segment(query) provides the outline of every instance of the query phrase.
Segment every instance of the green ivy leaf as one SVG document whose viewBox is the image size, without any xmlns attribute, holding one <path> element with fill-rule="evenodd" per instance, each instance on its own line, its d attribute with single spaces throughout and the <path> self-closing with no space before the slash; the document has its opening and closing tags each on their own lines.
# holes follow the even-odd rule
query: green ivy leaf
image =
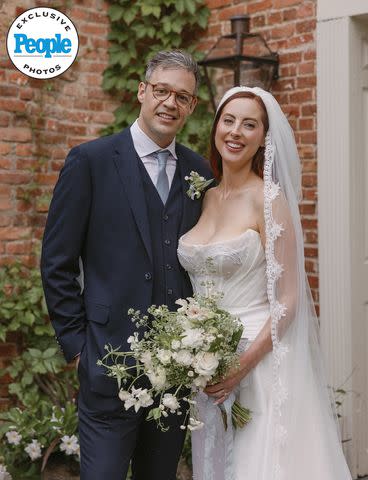
<svg viewBox="0 0 368 480">
<path fill-rule="evenodd" d="M 58 349 L 54 347 L 51 347 L 47 349 L 42 353 L 42 357 L 45 359 L 48 359 L 53 357 L 57 354 L 58 350 Z"/>
<path fill-rule="evenodd" d="M 191 15 L 195 15 L 196 9 L 196 3 L 191 0 L 184 0 L 184 4 L 186 9 Z"/>
<path fill-rule="evenodd" d="M 177 0 L 176 4 L 176 8 L 178 12 L 178 13 L 183 14 L 185 9 L 185 4 L 184 0 Z"/>
<path fill-rule="evenodd" d="M 115 4 L 111 6 L 110 6 L 108 11 L 108 15 L 110 16 L 111 21 L 115 22 L 116 21 L 120 20 L 124 15 L 124 8 L 123 8 L 119 5 Z"/>
<path fill-rule="evenodd" d="M 129 26 L 133 21 L 135 18 L 137 14 L 137 9 L 132 7 L 131 6 L 130 10 L 125 10 L 124 15 L 124 19 L 125 23 Z"/>
</svg>

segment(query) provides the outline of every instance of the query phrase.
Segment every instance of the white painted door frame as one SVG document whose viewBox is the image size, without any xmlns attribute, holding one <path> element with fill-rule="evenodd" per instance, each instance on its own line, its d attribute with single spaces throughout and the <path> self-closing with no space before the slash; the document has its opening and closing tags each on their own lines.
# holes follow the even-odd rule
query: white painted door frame
<svg viewBox="0 0 368 480">
<path fill-rule="evenodd" d="M 327 364 L 330 384 L 335 388 L 340 386 L 353 392 L 345 395 L 343 407 L 343 438 L 352 439 L 344 444 L 345 453 L 354 478 L 368 473 L 368 415 L 361 410 L 368 407 L 363 398 L 368 392 L 367 366 L 368 322 L 367 307 L 364 315 L 363 304 L 359 304 L 364 296 L 361 290 L 368 287 L 361 282 L 359 261 L 363 261 L 364 239 L 364 205 L 361 198 L 364 187 L 364 138 L 368 135 L 363 126 L 363 90 L 360 84 L 363 64 L 361 26 L 356 15 L 368 14 L 368 2 L 359 0 L 348 2 L 344 0 L 318 0 L 317 47 L 317 113 L 318 135 L 318 183 L 320 296 L 321 341 Z"/>
</svg>

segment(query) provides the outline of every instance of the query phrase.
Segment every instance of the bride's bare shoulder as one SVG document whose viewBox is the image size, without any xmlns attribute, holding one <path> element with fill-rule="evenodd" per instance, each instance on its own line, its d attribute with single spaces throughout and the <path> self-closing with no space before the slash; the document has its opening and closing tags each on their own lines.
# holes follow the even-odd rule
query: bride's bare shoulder
<svg viewBox="0 0 368 480">
<path fill-rule="evenodd" d="M 254 198 L 255 204 L 259 207 L 263 208 L 264 200 L 264 183 L 263 179 L 259 178 L 258 177 L 255 183 L 254 196 Z"/>
<path fill-rule="evenodd" d="M 205 193 L 203 200 L 203 202 L 202 209 L 203 209 L 213 204 L 216 200 L 218 194 L 217 190 L 218 188 L 217 186 L 215 187 L 209 188 Z"/>
</svg>

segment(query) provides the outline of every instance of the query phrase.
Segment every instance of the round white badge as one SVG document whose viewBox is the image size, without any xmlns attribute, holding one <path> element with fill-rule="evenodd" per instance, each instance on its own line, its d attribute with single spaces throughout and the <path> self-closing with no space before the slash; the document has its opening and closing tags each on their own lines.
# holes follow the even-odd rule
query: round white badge
<svg viewBox="0 0 368 480">
<path fill-rule="evenodd" d="M 71 66 L 77 56 L 79 45 L 78 33 L 72 21 L 64 14 L 54 8 L 38 7 L 27 10 L 16 18 L 10 27 L 7 38 L 7 49 L 9 57 L 16 68 L 25 75 L 38 79 L 49 79 L 61 75 Z"/>
</svg>

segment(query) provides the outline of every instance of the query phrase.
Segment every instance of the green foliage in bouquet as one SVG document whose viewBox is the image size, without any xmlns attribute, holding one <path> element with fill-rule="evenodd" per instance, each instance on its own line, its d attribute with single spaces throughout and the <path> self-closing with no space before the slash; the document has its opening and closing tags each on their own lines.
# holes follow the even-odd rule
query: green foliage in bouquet
<svg viewBox="0 0 368 480">
<path fill-rule="evenodd" d="M 181 307 L 176 311 L 170 311 L 166 305 L 157 306 L 153 305 L 147 311 L 148 315 L 130 309 L 128 313 L 138 329 L 127 341 L 130 345 L 130 351 L 123 351 L 110 345 L 106 345 L 107 355 L 97 363 L 105 367 L 107 375 L 116 379 L 119 389 L 119 396 L 126 410 L 133 408 L 137 411 L 141 408 L 151 407 L 146 420 L 154 420 L 164 432 L 167 428 L 162 420 L 170 414 L 183 415 L 181 429 L 195 430 L 203 426 L 196 408 L 195 394 L 209 383 L 216 383 L 238 364 L 237 348 L 241 337 L 243 327 L 240 321 L 217 305 L 222 295 L 211 291 L 212 285 L 208 281 L 206 295 L 196 295 L 175 301 Z M 240 428 L 250 420 L 250 412 L 235 400 L 231 414 Z M 149 378 L 150 386 L 144 388 L 139 384 L 140 378 Z M 159 406 L 153 406 L 155 397 L 159 399 Z M 184 406 L 183 401 L 190 405 Z"/>
<path fill-rule="evenodd" d="M 139 110 L 139 104 L 136 97 L 139 82 L 144 80 L 144 71 L 147 60 L 160 50 L 183 49 L 193 54 L 194 58 L 200 60 L 204 53 L 196 51 L 196 44 L 200 35 L 206 28 L 210 12 L 203 0 L 137 0 L 133 2 L 129 0 L 110 0 L 111 5 L 108 12 L 111 22 L 109 58 L 109 64 L 104 73 L 103 88 L 121 100 L 121 104 L 115 112 L 115 122 L 104 130 L 105 135 L 116 132 L 127 126 L 137 118 Z M 213 115 L 208 108 L 209 95 L 205 85 L 201 85 L 199 93 L 199 102 L 194 113 L 178 136 L 179 141 L 192 148 L 203 155 L 207 154 L 208 139 Z"/>
<path fill-rule="evenodd" d="M 10 376 L 9 392 L 17 405 L 6 412 L 0 413 L 0 451 L 3 458 L 0 463 L 6 465 L 7 471 L 17 478 L 40 478 L 40 471 L 54 451 L 65 452 L 59 448 L 70 441 L 67 439 L 75 434 L 77 427 L 76 408 L 74 402 L 77 380 L 74 368 L 68 368 L 55 343 L 54 332 L 50 324 L 44 299 L 39 269 L 29 269 L 18 262 L 3 269 L 0 273 L 0 342 L 5 342 L 10 335 L 15 336 L 21 352 L 12 360 L 8 366 L 0 370 L 0 376 Z M 73 457 L 77 459 L 78 447 L 75 436 L 72 440 L 74 452 Z"/>
</svg>

